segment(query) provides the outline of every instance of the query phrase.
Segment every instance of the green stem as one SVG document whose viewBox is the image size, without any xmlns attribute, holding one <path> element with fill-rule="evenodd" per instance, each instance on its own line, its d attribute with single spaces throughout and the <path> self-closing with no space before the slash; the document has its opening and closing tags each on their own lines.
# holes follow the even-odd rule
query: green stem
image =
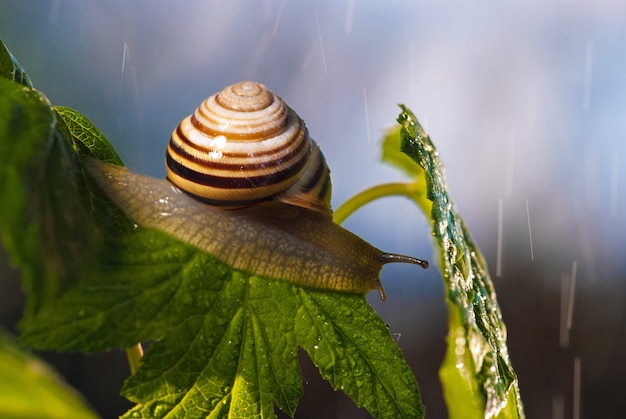
<svg viewBox="0 0 626 419">
<path fill-rule="evenodd" d="M 143 349 L 141 343 L 137 343 L 137 344 L 133 346 L 126 349 L 126 353 L 129 365 L 131 371 L 131 375 L 134 375 L 136 371 L 137 371 L 141 364 L 141 360 L 143 356 Z"/>
<path fill-rule="evenodd" d="M 348 199 L 334 211 L 333 218 L 335 223 L 340 224 L 359 208 L 375 200 L 388 196 L 395 196 L 397 195 L 411 197 L 415 190 L 415 184 L 411 183 L 401 183 L 398 182 L 394 183 L 382 184 L 364 190 Z"/>
</svg>

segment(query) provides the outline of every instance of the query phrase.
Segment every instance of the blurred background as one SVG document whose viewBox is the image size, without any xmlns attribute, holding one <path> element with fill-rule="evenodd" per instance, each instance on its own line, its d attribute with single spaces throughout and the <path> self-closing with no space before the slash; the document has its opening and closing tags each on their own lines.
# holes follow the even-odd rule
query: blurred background
<svg viewBox="0 0 626 419">
<path fill-rule="evenodd" d="M 88 117 L 106 134 L 132 171 L 164 177 L 163 152 L 172 129 L 208 95 L 243 78 L 260 81 L 279 94 L 299 113 L 324 152 L 332 170 L 335 206 L 360 190 L 378 183 L 402 180 L 404 175 L 379 163 L 380 138 L 399 113 L 398 102 L 408 104 L 431 135 L 445 163 L 452 196 L 488 262 L 508 331 L 509 348 L 528 418 L 610 417 L 623 410 L 623 392 L 626 388 L 625 331 L 626 259 L 626 2 L 604 0 L 479 2 L 439 1 L 213 1 L 159 2 L 144 0 L 75 1 L 3 0 L 0 4 L 0 37 L 53 104 L 73 107 Z M 391 265 L 382 271 L 388 298 L 383 304 L 373 292 L 368 299 L 385 320 L 416 375 L 429 418 L 447 416 L 437 372 L 444 355 L 447 320 L 439 271 Z M 381 249 L 430 258 L 433 253 L 427 221 L 406 199 L 390 198 L 364 207 L 344 225 Z M 104 417 L 116 417 L 130 406 L 118 393 L 128 370 L 123 352 L 87 356 L 43 353 Z M 305 393 L 295 417 L 369 417 L 341 393 L 331 391 L 303 354 Z M 18 274 L 9 268 L 4 253 L 0 258 L 0 322 L 15 331 L 22 305 Z"/>
</svg>

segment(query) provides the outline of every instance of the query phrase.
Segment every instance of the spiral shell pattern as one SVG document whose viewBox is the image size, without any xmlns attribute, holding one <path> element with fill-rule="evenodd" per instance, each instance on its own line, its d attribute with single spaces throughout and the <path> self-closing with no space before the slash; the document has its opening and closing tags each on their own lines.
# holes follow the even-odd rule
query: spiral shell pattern
<svg viewBox="0 0 626 419">
<path fill-rule="evenodd" d="M 193 114 L 184 119 L 172 133 L 166 153 L 167 178 L 174 184 L 187 193 L 209 204 L 230 207 L 241 207 L 272 199 L 330 214 L 331 181 L 330 173 L 323 155 L 317 145 L 310 137 L 303 121 L 283 100 L 259 83 L 244 81 L 225 88 L 203 101 Z"/>
</svg>

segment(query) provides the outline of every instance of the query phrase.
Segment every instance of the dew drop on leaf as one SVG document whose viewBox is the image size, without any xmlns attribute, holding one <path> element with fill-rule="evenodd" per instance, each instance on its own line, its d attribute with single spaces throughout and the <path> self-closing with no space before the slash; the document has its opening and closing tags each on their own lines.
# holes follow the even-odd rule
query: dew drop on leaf
<svg viewBox="0 0 626 419">
<path fill-rule="evenodd" d="M 357 364 L 356 360 L 352 357 L 350 356 L 346 356 L 345 359 L 351 368 L 355 368 Z"/>
<path fill-rule="evenodd" d="M 229 320 L 228 316 L 223 315 L 221 316 L 216 316 L 215 315 L 214 320 L 217 326 L 222 326 L 227 323 L 230 319 Z"/>
<path fill-rule="evenodd" d="M 346 357 L 344 348 L 341 345 L 339 341 L 335 341 L 334 343 L 336 356 L 338 360 L 344 359 Z"/>
<path fill-rule="evenodd" d="M 155 402 L 151 407 L 150 412 L 151 410 L 151 417 L 157 418 L 164 417 L 167 413 L 171 411 L 173 405 L 167 402 Z"/>
<path fill-rule="evenodd" d="M 209 308 L 212 304 L 212 299 L 209 297 L 211 296 L 204 296 L 196 299 L 199 305 L 200 306 L 204 308 Z"/>
<path fill-rule="evenodd" d="M 353 313 L 351 309 L 347 307 L 342 307 L 344 306 L 340 307 L 340 312 L 342 316 L 348 318 L 352 317 Z"/>
</svg>

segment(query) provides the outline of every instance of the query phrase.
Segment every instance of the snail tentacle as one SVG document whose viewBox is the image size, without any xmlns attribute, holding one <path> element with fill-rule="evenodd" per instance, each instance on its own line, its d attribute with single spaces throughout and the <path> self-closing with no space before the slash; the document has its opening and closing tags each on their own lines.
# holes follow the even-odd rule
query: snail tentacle
<svg viewBox="0 0 626 419">
<path fill-rule="evenodd" d="M 390 253 L 384 253 L 380 256 L 383 264 L 392 263 L 403 263 L 414 264 L 420 266 L 425 269 L 427 269 L 429 265 L 428 261 L 417 258 L 410 256 L 398 254 Z"/>
</svg>

